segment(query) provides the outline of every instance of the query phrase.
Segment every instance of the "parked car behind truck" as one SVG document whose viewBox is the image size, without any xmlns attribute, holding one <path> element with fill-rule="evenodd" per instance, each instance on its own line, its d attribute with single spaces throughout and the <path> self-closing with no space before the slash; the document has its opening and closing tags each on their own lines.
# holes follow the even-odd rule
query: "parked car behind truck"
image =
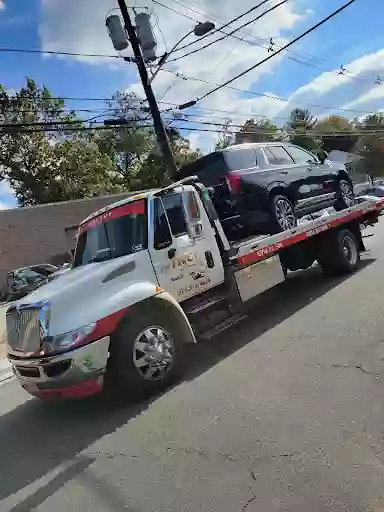
<svg viewBox="0 0 384 512">
<path fill-rule="evenodd" d="M 59 270 L 56 266 L 49 264 L 42 264 L 16 269 L 7 273 L 7 295 L 13 298 L 19 298 L 23 297 L 40 286 L 46 283 L 50 275 Z"/>
<path fill-rule="evenodd" d="M 353 184 L 345 168 L 335 168 L 322 164 L 312 153 L 292 144 L 275 142 L 271 143 L 243 144 L 231 146 L 207 155 L 180 169 L 180 177 L 197 175 L 203 184 L 214 189 L 213 202 L 226 232 L 232 239 L 259 233 L 266 234 L 293 228 L 298 224 L 296 219 L 331 206 L 341 210 L 354 204 Z"/>
</svg>

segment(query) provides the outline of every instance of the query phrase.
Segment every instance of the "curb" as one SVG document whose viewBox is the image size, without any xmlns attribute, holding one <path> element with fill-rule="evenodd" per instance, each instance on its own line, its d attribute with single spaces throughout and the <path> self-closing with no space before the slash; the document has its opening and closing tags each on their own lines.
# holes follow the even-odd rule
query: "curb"
<svg viewBox="0 0 384 512">
<path fill-rule="evenodd" d="M 11 363 L 6 359 L 1 359 L 0 362 L 0 386 L 4 383 L 14 378 L 14 374 L 13 372 Z"/>
</svg>

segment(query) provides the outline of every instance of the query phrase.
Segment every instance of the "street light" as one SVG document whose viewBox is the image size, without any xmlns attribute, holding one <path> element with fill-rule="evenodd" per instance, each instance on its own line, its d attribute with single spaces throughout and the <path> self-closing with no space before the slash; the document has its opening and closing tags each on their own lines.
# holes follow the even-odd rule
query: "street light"
<svg viewBox="0 0 384 512">
<path fill-rule="evenodd" d="M 191 30 L 180 39 L 172 48 L 169 52 L 165 52 L 159 60 L 158 65 L 156 70 L 153 74 L 150 80 L 150 84 L 154 79 L 158 73 L 166 62 L 168 58 L 186 38 L 193 34 L 198 37 L 204 36 L 208 33 L 215 28 L 215 24 L 212 22 L 206 21 L 208 22 L 199 23 Z"/>
</svg>

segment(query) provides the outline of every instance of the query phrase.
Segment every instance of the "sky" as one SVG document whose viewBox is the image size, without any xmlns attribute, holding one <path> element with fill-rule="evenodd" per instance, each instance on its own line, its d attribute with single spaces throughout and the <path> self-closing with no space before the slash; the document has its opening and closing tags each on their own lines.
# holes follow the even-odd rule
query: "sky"
<svg viewBox="0 0 384 512">
<path fill-rule="evenodd" d="M 354 118 L 384 107 L 384 32 L 382 28 L 384 5 L 382 0 L 356 0 L 350 7 L 289 48 L 231 84 L 236 90 L 224 87 L 184 113 L 197 123 L 187 125 L 199 129 L 216 130 L 215 126 L 198 122 L 238 125 L 253 117 L 269 116 L 278 126 L 283 124 L 294 107 L 308 107 L 316 117 L 336 114 Z M 116 14 L 117 0 L 0 0 L 0 50 L 1 82 L 7 89 L 16 90 L 23 85 L 27 76 L 48 87 L 54 96 L 92 98 L 109 98 L 118 90 L 136 93 L 141 98 L 143 93 L 135 65 L 115 58 L 69 57 L 1 51 L 6 48 L 97 54 L 118 56 L 108 36 L 105 26 L 106 14 Z M 247 22 L 253 22 L 235 34 L 238 38 L 228 37 L 190 56 L 166 64 L 152 84 L 162 110 L 200 97 L 214 87 L 252 66 L 272 53 L 268 51 L 272 37 L 272 49 L 276 50 L 343 5 L 348 0 L 289 0 L 258 20 L 253 19 L 282 0 L 271 0 L 232 25 L 232 30 Z M 219 27 L 233 18 L 259 4 L 262 0 L 192 0 L 130 0 L 129 5 L 138 5 L 137 10 L 150 12 L 158 43 L 157 55 L 161 55 L 194 27 L 197 22 L 212 21 Z M 183 135 L 189 138 L 193 147 L 208 152 L 214 148 L 217 133 L 182 130 Z M 8 185 L 3 182 L 0 186 L 0 210 L 17 204 Z M 220 37 L 222 33 L 216 33 L 202 41 L 192 35 L 185 42 L 195 42 L 190 48 L 174 53 L 170 60 Z M 101 110 L 104 101 L 66 101 L 69 108 Z M 129 49 L 123 54 L 130 55 Z"/>
</svg>

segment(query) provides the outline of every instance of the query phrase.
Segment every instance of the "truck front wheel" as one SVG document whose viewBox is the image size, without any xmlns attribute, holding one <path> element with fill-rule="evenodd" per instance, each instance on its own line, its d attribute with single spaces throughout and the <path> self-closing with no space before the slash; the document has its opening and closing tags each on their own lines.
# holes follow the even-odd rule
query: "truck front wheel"
<svg viewBox="0 0 384 512">
<path fill-rule="evenodd" d="M 183 344 L 175 326 L 156 312 L 151 312 L 144 317 L 138 316 L 127 318 L 120 326 L 111 341 L 110 357 L 107 370 L 107 384 L 124 395 L 141 397 L 155 394 L 163 390 L 171 384 L 180 372 L 183 360 Z"/>
</svg>

